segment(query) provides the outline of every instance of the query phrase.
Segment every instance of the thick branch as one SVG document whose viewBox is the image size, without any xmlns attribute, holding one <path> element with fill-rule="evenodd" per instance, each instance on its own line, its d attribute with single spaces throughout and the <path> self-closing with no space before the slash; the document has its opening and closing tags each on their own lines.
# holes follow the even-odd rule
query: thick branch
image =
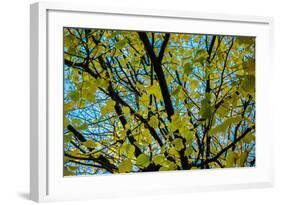
<svg viewBox="0 0 281 205">
<path fill-rule="evenodd" d="M 168 34 L 167 32 L 164 37 L 164 41 L 163 42 L 159 53 L 158 60 L 161 62 L 163 58 L 165 50 L 167 46 L 170 36 L 169 32 Z"/>
<path fill-rule="evenodd" d="M 150 59 L 158 79 L 163 99 L 165 106 L 166 111 L 168 116 L 168 119 L 171 120 L 171 117 L 174 113 L 174 109 L 172 104 L 171 97 L 169 92 L 168 87 L 163 70 L 162 71 L 161 60 L 163 59 L 157 58 L 157 56 L 155 54 L 147 36 L 146 33 L 142 32 L 138 32 L 138 34 L 140 38 L 144 45 L 146 51 Z M 161 47 L 163 48 L 161 53 L 164 53 L 165 45 L 167 42 Z M 168 36 L 164 39 L 168 39 L 169 36 Z"/>
<path fill-rule="evenodd" d="M 84 142 L 86 141 L 86 138 L 80 133 L 71 125 L 69 124 L 67 127 L 67 129 L 75 135 L 79 140 L 79 141 Z"/>
</svg>

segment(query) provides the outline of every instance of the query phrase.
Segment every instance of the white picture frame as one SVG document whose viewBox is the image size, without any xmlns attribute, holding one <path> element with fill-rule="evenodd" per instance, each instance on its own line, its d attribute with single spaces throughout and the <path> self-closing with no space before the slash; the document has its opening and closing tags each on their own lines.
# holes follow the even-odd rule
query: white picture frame
<svg viewBox="0 0 281 205">
<path fill-rule="evenodd" d="M 36 202 L 57 200 L 88 199 L 107 197 L 167 193 L 210 190 L 214 190 L 273 186 L 273 162 L 272 158 L 273 134 L 271 128 L 272 113 L 266 108 L 271 106 L 270 97 L 271 91 L 270 74 L 265 70 L 271 68 L 273 40 L 273 18 L 267 17 L 247 16 L 176 11 L 144 10 L 117 8 L 97 8 L 94 4 L 54 3 L 39 2 L 31 5 L 30 26 L 30 79 L 30 117 L 31 121 L 30 134 L 30 198 Z M 94 27 L 101 28 L 140 30 L 146 30 L 200 33 L 249 35 L 257 37 L 256 93 L 257 103 L 257 132 L 256 147 L 257 166 L 253 168 L 203 170 L 172 172 L 107 175 L 103 176 L 75 177 L 63 177 L 62 170 L 63 153 L 62 148 L 62 133 L 60 129 L 62 118 L 58 113 L 62 113 L 62 73 L 55 68 L 62 68 L 62 26 Z M 190 25 L 189 31 L 184 29 L 183 25 Z M 85 187 L 82 189 L 73 190 L 74 186 Z M 89 20 L 94 16 L 96 20 L 94 24 Z M 113 186 L 118 184 L 118 189 Z"/>
</svg>

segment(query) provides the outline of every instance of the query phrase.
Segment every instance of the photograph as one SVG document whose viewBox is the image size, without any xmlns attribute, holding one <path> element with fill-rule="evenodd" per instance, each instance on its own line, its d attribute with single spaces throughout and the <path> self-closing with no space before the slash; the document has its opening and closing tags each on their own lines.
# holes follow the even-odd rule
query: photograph
<svg viewBox="0 0 281 205">
<path fill-rule="evenodd" d="M 156 31 L 142 31 L 93 28 L 63 27 L 63 68 L 56 72 L 63 72 L 63 131 L 63 165 L 63 176 L 81 176 L 105 174 L 132 173 L 185 170 L 256 167 L 255 130 L 256 115 L 255 62 L 256 37 L 252 36 L 194 33 L 183 33 Z"/>
</svg>

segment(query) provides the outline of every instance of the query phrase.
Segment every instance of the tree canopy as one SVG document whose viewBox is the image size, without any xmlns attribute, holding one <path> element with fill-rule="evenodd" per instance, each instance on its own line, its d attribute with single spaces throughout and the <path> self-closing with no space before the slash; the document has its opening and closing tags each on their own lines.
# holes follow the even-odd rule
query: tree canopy
<svg viewBox="0 0 281 205">
<path fill-rule="evenodd" d="M 199 169 L 255 166 L 255 37 L 199 34 L 148 32 L 74 28 L 64 28 L 64 172 L 64 176 L 86 175 L 108 173 L 118 173 Z"/>
</svg>

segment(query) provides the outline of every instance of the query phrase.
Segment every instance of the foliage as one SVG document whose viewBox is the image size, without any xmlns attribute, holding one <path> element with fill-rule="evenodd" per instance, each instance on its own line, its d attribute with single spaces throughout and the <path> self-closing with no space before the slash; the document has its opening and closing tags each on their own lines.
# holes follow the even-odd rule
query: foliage
<svg viewBox="0 0 281 205">
<path fill-rule="evenodd" d="M 90 174 L 180 170 L 255 166 L 255 37 L 229 36 L 123 31 L 91 29 L 64 28 L 64 175 L 83 175 Z"/>
</svg>

